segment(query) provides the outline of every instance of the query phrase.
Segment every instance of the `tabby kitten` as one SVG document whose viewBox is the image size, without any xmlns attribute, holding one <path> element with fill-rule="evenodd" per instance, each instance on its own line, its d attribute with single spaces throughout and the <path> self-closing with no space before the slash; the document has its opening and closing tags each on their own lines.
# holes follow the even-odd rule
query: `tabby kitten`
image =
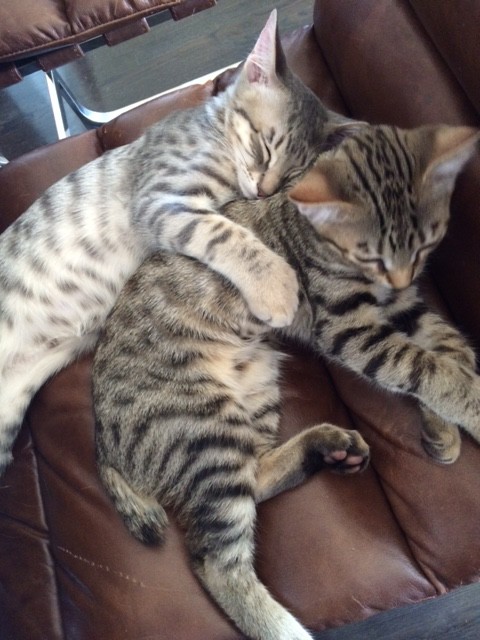
<svg viewBox="0 0 480 640">
<path fill-rule="evenodd" d="M 10 460 L 12 444 L 30 400 L 43 381 L 78 354 L 94 346 L 98 332 L 124 283 L 147 256 L 160 249 L 192 256 L 222 274 L 238 288 L 254 316 L 274 327 L 290 324 L 298 304 L 296 275 L 284 260 L 265 247 L 251 232 L 220 215 L 220 206 L 241 194 L 248 199 L 273 193 L 286 180 L 313 163 L 326 132 L 327 112 L 320 102 L 288 69 L 279 41 L 274 10 L 235 83 L 222 94 L 199 107 L 177 112 L 150 128 L 138 141 L 107 153 L 51 186 L 0 238 L 0 476 Z M 274 274 L 279 288 L 274 292 L 268 284 Z"/>
<path fill-rule="evenodd" d="M 365 468 L 369 450 L 359 433 L 328 424 L 313 426 L 281 445 L 278 440 L 280 353 L 268 339 L 272 329 L 253 316 L 236 289 L 225 279 L 191 258 L 162 253 L 145 262 L 124 289 L 107 322 L 95 356 L 93 374 L 97 459 L 101 479 L 132 534 L 148 543 L 161 542 L 168 522 L 164 507 L 172 508 L 184 528 L 194 571 L 216 601 L 246 635 L 257 640 L 308 640 L 310 634 L 275 601 L 256 577 L 253 567 L 255 504 L 296 485 L 323 467 L 348 474 Z M 449 215 L 448 206 L 456 175 L 472 153 L 478 134 L 469 128 L 426 127 L 410 131 L 382 126 L 366 127 L 329 154 L 325 154 L 289 194 L 303 214 L 282 193 L 262 202 L 238 202 L 223 209 L 226 216 L 248 225 L 262 241 L 289 261 L 300 279 L 300 306 L 293 323 L 281 333 L 303 341 L 319 352 L 387 388 L 413 395 L 420 400 L 425 416 L 424 437 L 428 452 L 442 462 L 451 462 L 459 453 L 457 422 L 479 440 L 480 380 L 474 371 L 474 354 L 458 332 L 424 306 L 413 283 L 428 255 L 444 236 Z M 274 277 L 268 285 L 276 290 Z"/>
<path fill-rule="evenodd" d="M 165 508 L 173 508 L 184 530 L 194 572 L 218 604 L 247 636 L 259 640 L 308 640 L 312 637 L 268 592 L 258 579 L 253 568 L 255 504 L 297 484 L 320 469 L 328 467 L 343 474 L 362 470 L 368 462 L 368 447 L 358 433 L 327 424 L 313 426 L 281 446 L 277 441 L 280 400 L 278 383 L 281 354 L 266 342 L 271 329 L 252 315 L 238 291 L 218 273 L 185 256 L 159 253 L 143 264 L 125 286 L 107 322 L 95 356 L 93 374 L 97 459 L 101 479 L 132 534 L 145 543 L 161 543 L 168 521 Z"/>
<path fill-rule="evenodd" d="M 428 309 L 413 282 L 422 270 L 429 255 L 445 236 L 449 218 L 449 204 L 457 175 L 475 151 L 480 135 L 477 130 L 467 127 L 427 127 L 406 131 L 392 127 L 378 126 L 365 129 L 347 140 L 334 152 L 320 157 L 315 166 L 290 193 L 290 198 L 316 232 L 310 249 L 296 268 L 303 278 L 301 295 L 311 301 L 301 309 L 311 315 L 312 326 L 299 322 L 302 312 L 288 331 L 310 341 L 313 332 L 317 351 L 386 388 L 418 398 L 423 420 L 422 442 L 427 453 L 443 464 L 455 462 L 460 452 L 459 425 L 480 442 L 480 380 L 475 371 L 475 354 L 463 336 L 450 324 Z M 266 242 L 293 265 L 297 265 L 298 251 L 292 253 L 293 243 Z M 260 237 L 266 240 L 257 225 L 248 224 Z M 281 214 L 277 224 L 292 213 Z M 235 208 L 227 214 L 235 219 Z"/>
</svg>

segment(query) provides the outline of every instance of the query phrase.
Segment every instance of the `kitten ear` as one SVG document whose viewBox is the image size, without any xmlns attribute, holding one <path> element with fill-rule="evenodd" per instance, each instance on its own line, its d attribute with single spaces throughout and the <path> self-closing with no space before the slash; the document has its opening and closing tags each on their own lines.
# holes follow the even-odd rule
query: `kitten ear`
<svg viewBox="0 0 480 640">
<path fill-rule="evenodd" d="M 277 78 L 277 74 L 281 73 L 286 64 L 284 54 L 280 42 L 277 25 L 277 11 L 275 8 L 271 13 L 252 51 L 246 59 L 243 71 L 249 83 L 256 84 L 271 85 Z"/>
<path fill-rule="evenodd" d="M 341 199 L 337 196 L 330 180 L 323 170 L 318 166 L 313 166 L 305 175 L 293 188 L 288 194 L 289 199 L 293 202 L 301 214 L 305 216 L 314 226 L 320 226 L 330 223 L 339 223 L 351 218 L 354 211 L 354 205 Z"/>
<path fill-rule="evenodd" d="M 360 131 L 365 127 L 369 126 L 367 122 L 354 120 L 330 110 L 327 110 L 327 120 L 324 125 L 324 131 L 323 129 L 324 138 L 321 151 L 324 152 L 338 146 L 342 141 Z"/>
<path fill-rule="evenodd" d="M 423 177 L 423 184 L 428 183 L 429 187 L 440 193 L 448 194 L 452 191 L 457 176 L 474 153 L 480 137 L 480 131 L 472 127 L 454 126 L 439 126 L 434 131 L 432 148 L 429 161 Z"/>
</svg>

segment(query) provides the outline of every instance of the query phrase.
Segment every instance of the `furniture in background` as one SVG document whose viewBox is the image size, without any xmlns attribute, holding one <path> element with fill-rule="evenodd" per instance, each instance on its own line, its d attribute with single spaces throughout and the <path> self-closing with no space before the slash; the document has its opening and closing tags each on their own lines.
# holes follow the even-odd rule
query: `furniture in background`
<svg viewBox="0 0 480 640">
<path fill-rule="evenodd" d="M 426 456 L 420 443 L 420 418 L 414 403 L 404 397 L 391 395 L 293 345 L 287 345 L 291 357 L 284 363 L 282 433 L 284 439 L 315 423 L 326 421 L 360 430 L 372 448 L 372 463 L 363 475 L 344 477 L 322 472 L 303 485 L 259 506 L 257 560 L 258 574 L 274 595 L 321 639 L 370 638 L 409 640 L 424 638 L 480 638 L 480 620 L 471 607 L 448 637 L 441 628 L 442 596 L 477 599 L 480 568 L 480 446 L 464 435 L 460 459 L 452 466 L 439 466 Z M 173 515 L 165 546 L 155 550 L 131 538 L 101 486 L 94 466 L 91 391 L 91 356 L 86 356 L 51 379 L 34 399 L 14 451 L 15 461 L 0 482 L 0 636 L 8 640 L 109 640 L 150 637 L 166 640 L 238 640 L 242 637 L 212 602 L 191 573 L 182 535 Z M 478 82 L 480 0 L 463 3 L 440 3 L 423 0 L 316 0 L 312 26 L 299 29 L 283 38 L 290 65 L 329 107 L 358 118 L 408 127 L 429 123 L 480 125 L 480 92 Z M 229 75 L 212 82 L 190 87 L 148 103 L 95 130 L 35 151 L 0 168 L 0 205 L 2 230 L 13 221 L 53 182 L 110 149 L 132 141 L 149 125 L 173 110 L 198 104 L 222 89 Z M 449 234 L 432 260 L 424 286 L 430 304 L 449 316 L 480 346 L 480 320 L 478 247 L 480 242 L 480 160 L 478 153 L 458 182 L 452 203 L 452 219 Z M 414 631 L 406 621 L 426 610 L 429 627 Z"/>
<path fill-rule="evenodd" d="M 44 71 L 59 139 L 65 138 L 70 133 L 64 107 L 65 100 L 85 123 L 96 125 L 106 122 L 108 118 L 94 112 L 75 98 L 75 93 L 58 73 L 58 68 L 70 62 L 79 60 L 88 52 L 105 45 L 113 46 L 132 38 L 147 33 L 151 28 L 171 18 L 179 20 L 215 5 L 216 0 L 146 0 L 130 2 L 118 2 L 114 0 L 94 0 L 88 3 L 77 0 L 68 0 L 60 5 L 53 0 L 27 1 L 4 0 L 0 7 L 0 89 L 21 81 L 24 76 L 40 69 Z M 128 110 L 131 105 L 123 105 L 119 112 Z"/>
</svg>

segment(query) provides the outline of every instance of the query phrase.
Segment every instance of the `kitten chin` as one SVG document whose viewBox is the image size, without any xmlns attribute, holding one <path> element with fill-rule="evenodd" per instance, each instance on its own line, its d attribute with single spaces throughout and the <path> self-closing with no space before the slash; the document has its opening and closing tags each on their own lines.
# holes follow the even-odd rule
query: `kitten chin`
<svg viewBox="0 0 480 640">
<path fill-rule="evenodd" d="M 399 290 L 393 288 L 385 284 L 377 282 L 373 284 L 372 289 L 374 295 L 377 299 L 379 305 L 384 306 L 391 304 L 395 300 L 399 293 Z"/>
</svg>

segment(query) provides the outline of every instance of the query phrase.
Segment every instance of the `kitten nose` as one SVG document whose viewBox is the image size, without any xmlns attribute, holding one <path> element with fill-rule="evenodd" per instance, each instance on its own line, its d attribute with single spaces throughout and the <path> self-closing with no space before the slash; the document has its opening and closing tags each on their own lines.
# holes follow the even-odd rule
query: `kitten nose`
<svg viewBox="0 0 480 640">
<path fill-rule="evenodd" d="M 413 278 L 413 268 L 411 266 L 401 269 L 396 269 L 388 272 L 387 279 L 391 286 L 396 289 L 404 289 L 408 287 L 411 283 Z"/>
<path fill-rule="evenodd" d="M 258 199 L 259 198 L 266 198 L 268 194 L 264 191 L 260 185 L 258 185 L 257 190 Z"/>
</svg>

